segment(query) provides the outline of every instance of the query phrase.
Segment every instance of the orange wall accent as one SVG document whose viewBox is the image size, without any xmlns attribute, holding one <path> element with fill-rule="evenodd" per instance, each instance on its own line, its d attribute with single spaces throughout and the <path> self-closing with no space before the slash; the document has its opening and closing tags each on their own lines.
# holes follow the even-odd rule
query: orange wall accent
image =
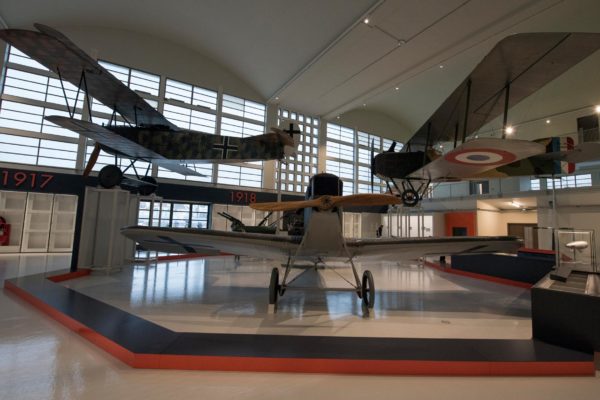
<svg viewBox="0 0 600 400">
<path fill-rule="evenodd" d="M 444 214 L 445 224 L 445 232 L 446 236 L 452 236 L 452 232 L 454 227 L 463 227 L 467 229 L 467 236 L 476 236 L 476 212 L 450 212 Z"/>
</svg>

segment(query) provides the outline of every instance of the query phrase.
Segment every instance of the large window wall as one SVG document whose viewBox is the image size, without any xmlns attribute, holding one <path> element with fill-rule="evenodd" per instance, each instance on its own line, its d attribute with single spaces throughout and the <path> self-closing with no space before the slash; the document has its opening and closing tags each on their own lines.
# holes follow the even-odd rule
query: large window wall
<svg viewBox="0 0 600 400">
<path fill-rule="evenodd" d="M 141 200 L 138 211 L 138 224 L 144 226 L 190 228 L 207 229 L 209 221 L 209 205 L 200 203 L 172 202 L 165 201 L 161 202 L 156 202 Z"/>
<path fill-rule="evenodd" d="M 296 150 L 296 156 L 287 160 L 281 167 L 281 177 L 282 189 L 289 192 L 305 193 L 311 176 L 317 173 L 318 169 L 318 149 L 319 119 L 285 109 L 279 107 L 278 114 L 278 124 L 285 120 L 297 124 L 301 132 L 299 135 L 300 139 L 298 148 Z M 276 170 L 275 175 L 276 182 L 280 181 Z"/>
<path fill-rule="evenodd" d="M 530 183 L 530 190 L 536 190 L 546 189 L 550 190 L 554 187 L 556 189 L 579 188 L 588 187 L 592 187 L 592 174 L 580 174 L 563 176 L 558 178 L 531 178 Z"/>
<path fill-rule="evenodd" d="M 58 80 L 51 72 L 13 47 L 10 52 L 4 69 L 3 84 L 0 108 L 0 162 L 6 162 L 74 169 L 76 165 L 79 135 L 44 120 L 45 115 L 68 115 L 67 108 L 64 104 L 62 89 Z M 72 105 L 75 104 L 76 88 L 66 82 L 65 91 Z M 76 118 L 80 118 L 83 102 L 81 98 L 77 102 Z"/>
<path fill-rule="evenodd" d="M 344 182 L 344 194 L 360 193 L 385 192 L 385 184 L 376 177 L 373 177 L 373 187 L 371 187 L 371 173 L 370 169 L 372 154 L 376 155 L 391 146 L 392 141 L 381 137 L 332 123 L 327 123 L 326 171 L 340 177 Z"/>
</svg>

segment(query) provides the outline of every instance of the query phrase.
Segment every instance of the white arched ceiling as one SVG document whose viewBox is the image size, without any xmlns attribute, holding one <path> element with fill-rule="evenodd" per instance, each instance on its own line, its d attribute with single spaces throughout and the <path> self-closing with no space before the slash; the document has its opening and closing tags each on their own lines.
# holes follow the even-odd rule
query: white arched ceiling
<svg viewBox="0 0 600 400">
<path fill-rule="evenodd" d="M 600 2 L 596 0 L 323 0 L 257 0 L 247 1 L 225 0 L 178 0 L 167 2 L 156 0 L 89 0 L 85 1 L 3 0 L 0 4 L 0 16 L 9 27 L 30 28 L 35 21 L 63 28 L 86 41 L 103 32 L 134 32 L 138 35 L 159 38 L 164 43 L 172 43 L 203 56 L 185 58 L 185 76 L 199 74 L 195 81 L 225 78 L 218 75 L 201 77 L 203 68 L 193 64 L 209 58 L 215 66 L 222 66 L 224 75 L 235 75 L 243 93 L 333 121 L 339 120 L 362 126 L 369 125 L 368 119 L 391 122 L 387 126 L 399 126 L 393 139 L 406 140 L 425 121 L 493 46 L 502 38 L 515 32 L 556 31 L 600 32 Z M 515 120 L 553 114 L 599 100 L 600 78 L 580 74 L 566 74 L 523 107 L 512 111 Z M 582 68 L 590 73 L 600 70 L 598 57 L 592 57 Z M 531 130 L 526 136 L 531 137 L 545 128 Z M 108 46 L 111 34 L 107 33 L 103 46 Z M 369 25 L 361 22 L 365 16 L 369 16 Z M 146 51 L 153 51 L 153 46 L 146 46 Z"/>
</svg>

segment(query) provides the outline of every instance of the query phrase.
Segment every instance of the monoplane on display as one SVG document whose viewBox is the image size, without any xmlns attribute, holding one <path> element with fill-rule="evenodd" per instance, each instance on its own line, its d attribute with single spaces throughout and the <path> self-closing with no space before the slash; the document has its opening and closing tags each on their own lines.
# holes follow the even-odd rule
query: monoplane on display
<svg viewBox="0 0 600 400">
<path fill-rule="evenodd" d="M 50 122 L 94 140 L 96 144 L 84 172 L 84 177 L 89 174 L 102 150 L 115 155 L 115 165 L 104 166 L 99 174 L 99 184 L 106 188 L 114 187 L 126 179 L 128 186 L 139 187 L 146 194 L 153 192 L 157 182 L 149 175 L 150 167 L 142 177 L 138 174 L 134 164 L 139 160 L 154 164 L 183 175 L 204 176 L 186 165 L 201 163 L 231 163 L 274 159 L 281 160 L 294 155 L 299 142 L 299 131 L 295 125 L 287 123 L 283 129 L 272 128 L 272 132 L 245 138 L 217 135 L 180 128 L 169 121 L 133 90 L 128 87 L 61 33 L 47 26 L 35 24 L 38 31 L 15 29 L 0 30 L 0 38 L 15 47 L 56 74 L 64 88 L 63 80 L 77 87 L 76 103 L 70 108 L 65 91 L 65 96 L 69 117 L 56 115 L 44 117 Z M 90 96 L 111 108 L 113 113 L 107 125 L 101 125 L 75 118 L 77 99 L 82 90 L 86 95 L 88 114 L 92 117 Z M 137 179 L 125 178 L 117 164 L 116 156 L 132 160 L 131 165 Z M 121 116 L 127 125 L 117 125 L 117 113 Z"/>
<path fill-rule="evenodd" d="M 542 138 L 534 141 L 509 139 L 511 128 L 508 124 L 508 110 L 589 56 L 600 48 L 600 33 L 524 33 L 510 36 L 499 42 L 410 139 L 406 143 L 400 152 L 395 152 L 396 142 L 387 150 L 372 157 L 372 173 L 385 181 L 390 191 L 399 195 L 406 206 L 416 206 L 432 182 L 449 182 L 467 179 L 483 179 L 513 176 L 538 175 L 553 175 L 574 172 L 573 164 L 600 158 L 600 143 L 575 143 L 571 136 Z M 477 131 L 502 115 L 501 137 L 484 137 Z"/>
<path fill-rule="evenodd" d="M 446 255 L 472 253 L 515 252 L 520 245 L 520 241 L 514 237 L 469 237 L 350 239 L 343 236 L 342 213 L 344 207 L 384 206 L 398 204 L 401 200 L 396 196 L 384 194 L 358 194 L 341 196 L 343 183 L 336 175 L 322 173 L 313 176 L 310 181 L 305 200 L 285 202 L 253 203 L 249 207 L 263 211 L 286 211 L 304 209 L 304 235 L 279 235 L 225 231 L 135 226 L 123 228 L 121 232 L 127 237 L 137 242 L 145 249 L 174 253 L 212 253 L 216 250 L 231 254 L 285 261 L 283 280 L 279 279 L 279 268 L 273 268 L 269 288 L 269 304 L 276 304 L 278 298 L 291 288 L 307 289 L 291 285 L 307 270 L 319 267 L 327 267 L 327 260 L 347 261 L 351 268 L 353 284 L 349 279 L 350 287 L 362 301 L 367 310 L 373 308 L 375 288 L 372 273 L 366 269 L 360 277 L 354 261 L 390 261 L 407 260 L 429 255 Z M 310 265 L 299 274 L 290 279 L 290 271 L 299 264 Z M 336 290 L 331 287 L 324 290 Z"/>
</svg>

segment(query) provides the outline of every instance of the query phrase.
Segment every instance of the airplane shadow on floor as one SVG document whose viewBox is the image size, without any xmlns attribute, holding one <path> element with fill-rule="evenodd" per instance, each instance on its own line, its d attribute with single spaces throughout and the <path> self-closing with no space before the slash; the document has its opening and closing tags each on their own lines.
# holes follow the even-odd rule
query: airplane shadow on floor
<svg viewBox="0 0 600 400">
<path fill-rule="evenodd" d="M 376 291 L 375 310 L 380 310 L 404 312 L 445 312 L 480 313 L 523 318 L 529 318 L 531 314 L 530 292 L 521 289 L 509 288 L 495 284 L 476 282 L 472 284 L 466 283 L 463 277 L 444 277 L 451 282 L 455 280 L 462 290 L 437 290 L 433 291 L 421 290 L 380 290 Z M 318 289 L 327 286 L 321 274 L 307 273 L 293 283 L 299 286 L 315 288 L 317 290 L 309 290 L 289 288 L 278 302 L 278 311 L 282 313 L 290 312 L 294 314 L 307 310 L 326 313 L 332 311 L 336 312 L 361 313 L 361 301 L 354 292 Z M 266 281 L 264 287 L 228 286 L 214 286 L 210 283 L 215 281 L 214 277 L 206 284 L 200 303 L 222 304 L 224 309 L 234 309 L 249 303 L 254 304 L 257 310 L 267 307 L 268 290 Z M 350 285 L 340 280 L 340 288 L 350 288 Z"/>
</svg>

